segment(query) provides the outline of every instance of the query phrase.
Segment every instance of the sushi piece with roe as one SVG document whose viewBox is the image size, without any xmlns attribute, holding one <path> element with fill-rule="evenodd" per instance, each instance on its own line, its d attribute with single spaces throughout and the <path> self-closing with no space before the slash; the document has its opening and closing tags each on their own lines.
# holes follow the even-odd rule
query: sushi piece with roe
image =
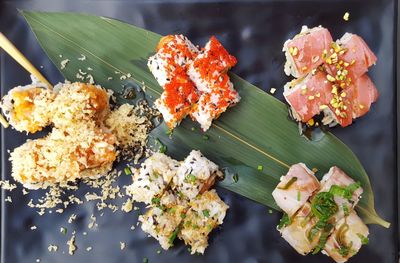
<svg viewBox="0 0 400 263">
<path fill-rule="evenodd" d="M 159 43 L 157 47 L 157 53 L 148 59 L 148 66 L 151 72 L 154 76 L 158 82 L 160 86 L 164 87 L 167 83 L 171 81 L 176 74 L 176 71 L 186 70 L 189 65 L 198 54 L 198 50 L 185 36 L 181 35 L 169 35 L 162 38 Z"/>
<path fill-rule="evenodd" d="M 157 108 L 163 116 L 164 120 L 169 128 L 172 129 L 178 125 L 192 110 L 199 97 L 196 88 L 185 72 L 179 69 L 171 79 L 171 81 L 165 84 L 164 91 L 159 99 L 156 100 L 155 104 Z"/>
<path fill-rule="evenodd" d="M 228 52 L 216 38 L 212 36 L 209 41 L 190 65 L 188 70 L 188 74 L 192 80 L 195 84 L 199 91 L 209 93 L 213 92 L 214 89 L 218 89 L 220 84 L 226 82 L 222 80 L 226 78 L 225 74 L 232 68 L 232 67 L 236 65 L 237 61 L 235 57 L 229 54 Z"/>
</svg>

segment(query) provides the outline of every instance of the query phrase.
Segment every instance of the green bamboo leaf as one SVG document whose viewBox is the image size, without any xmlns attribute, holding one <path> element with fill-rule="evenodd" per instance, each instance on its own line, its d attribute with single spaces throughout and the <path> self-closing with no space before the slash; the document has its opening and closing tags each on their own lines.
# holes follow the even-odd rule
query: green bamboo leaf
<svg viewBox="0 0 400 263">
<path fill-rule="evenodd" d="M 287 107 L 283 103 L 232 73 L 232 81 L 242 97 L 241 102 L 218 119 L 207 133 L 208 139 L 204 139 L 198 125 L 187 119 L 170 136 L 166 134 L 167 128 L 164 124 L 152 131 L 152 139 L 158 139 L 167 146 L 168 153 L 176 158 L 183 158 L 190 149 L 199 149 L 208 157 L 227 169 L 227 176 L 219 185 L 251 199 L 277 209 L 271 193 L 279 180 L 279 177 L 287 172 L 289 165 L 303 161 L 308 166 L 319 170 L 316 176 L 321 177 L 333 165 L 339 166 L 356 180 L 361 182 L 364 192 L 363 197 L 358 206 L 358 211 L 366 222 L 389 227 L 389 223 L 379 217 L 375 211 L 373 194 L 368 176 L 357 158 L 345 144 L 328 132 L 318 141 L 309 141 L 299 135 L 297 125 L 288 119 Z M 148 99 L 153 100 L 159 97 L 162 90 L 146 67 L 146 60 L 153 52 L 161 36 L 152 32 L 109 18 L 70 13 L 52 13 L 23 11 L 22 13 L 28 22 L 40 43 L 50 58 L 69 81 L 80 81 L 76 74 L 80 71 L 93 76 L 96 83 L 113 90 L 119 95 L 126 85 L 137 85 L 142 86 Z M 61 69 L 61 60 L 70 59 L 65 69 Z M 85 60 L 78 60 L 84 54 Z M 261 172 L 258 168 L 259 164 L 263 167 Z"/>
</svg>

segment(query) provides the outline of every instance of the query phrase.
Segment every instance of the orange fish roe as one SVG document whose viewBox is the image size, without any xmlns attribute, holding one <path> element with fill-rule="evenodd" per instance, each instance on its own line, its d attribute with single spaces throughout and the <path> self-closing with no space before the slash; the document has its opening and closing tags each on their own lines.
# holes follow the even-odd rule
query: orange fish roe
<svg viewBox="0 0 400 263">
<path fill-rule="evenodd" d="M 210 40 L 205 49 L 202 50 L 200 55 L 194 60 L 193 64 L 193 68 L 200 74 L 200 78 L 204 81 L 209 83 L 213 83 L 217 81 L 221 74 L 225 73 L 231 68 L 236 65 L 237 61 L 235 57 L 229 54 L 219 41 L 213 36 L 212 36 Z"/>
<path fill-rule="evenodd" d="M 171 114 L 174 115 L 174 119 L 181 120 L 189 113 L 191 108 L 193 104 L 197 102 L 198 96 L 196 89 L 192 81 L 188 77 L 184 71 L 181 71 L 174 76 L 169 83 L 164 86 L 165 92 L 164 90 L 165 96 L 163 101 L 168 108 Z"/>
</svg>

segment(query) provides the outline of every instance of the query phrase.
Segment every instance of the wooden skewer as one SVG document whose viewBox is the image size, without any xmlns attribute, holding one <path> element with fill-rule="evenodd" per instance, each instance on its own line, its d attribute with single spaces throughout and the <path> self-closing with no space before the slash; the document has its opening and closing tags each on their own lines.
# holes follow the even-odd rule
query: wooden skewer
<svg viewBox="0 0 400 263">
<path fill-rule="evenodd" d="M 5 118 L 0 114 L 0 123 L 2 124 L 4 128 L 8 128 L 9 126 L 9 124 Z"/>
<path fill-rule="evenodd" d="M 53 87 L 41 73 L 32 65 L 29 61 L 12 43 L 0 32 L 0 47 L 2 48 L 12 57 L 24 68 L 33 75 L 39 80 L 44 83 L 48 86 L 48 88 L 52 89 Z"/>
</svg>

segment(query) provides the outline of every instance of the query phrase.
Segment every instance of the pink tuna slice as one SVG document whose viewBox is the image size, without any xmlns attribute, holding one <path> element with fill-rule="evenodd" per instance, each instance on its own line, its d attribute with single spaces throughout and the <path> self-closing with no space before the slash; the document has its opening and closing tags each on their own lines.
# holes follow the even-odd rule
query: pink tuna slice
<svg viewBox="0 0 400 263">
<path fill-rule="evenodd" d="M 325 73 L 321 71 L 317 71 L 315 75 L 310 75 L 303 81 L 284 93 L 286 99 L 299 116 L 302 122 L 307 122 L 313 117 L 321 112 L 321 105 L 328 105 L 332 98 L 333 97 L 331 92 L 332 88 L 332 84 L 327 80 Z"/>
<path fill-rule="evenodd" d="M 323 63 L 322 55 L 324 50 L 329 50 L 333 41 L 332 37 L 330 33 L 327 29 L 321 27 L 307 34 L 297 37 L 292 40 L 287 44 L 288 50 L 291 48 L 297 48 L 298 52 L 296 55 L 291 55 L 294 62 L 296 68 L 299 73 L 300 77 L 305 75 L 309 73 Z"/>
<path fill-rule="evenodd" d="M 374 84 L 370 78 L 365 74 L 359 78 L 355 81 L 354 86 L 355 93 L 353 107 L 353 118 L 357 118 L 362 116 L 367 113 L 370 109 L 372 103 L 377 101 L 379 94 Z"/>
<path fill-rule="evenodd" d="M 360 36 L 350 33 L 346 33 L 338 42 L 342 49 L 348 50 L 342 55 L 338 55 L 338 59 L 351 64 L 345 69 L 347 69 L 349 73 L 348 73 L 347 77 L 350 77 L 352 81 L 353 81 L 367 72 L 369 67 L 370 67 L 376 63 L 377 59 L 375 55 L 370 49 L 364 40 Z M 334 66 L 330 66 L 331 71 L 333 76 L 337 75 L 336 74 L 337 70 Z M 354 60 L 354 64 L 350 63 Z"/>
</svg>

